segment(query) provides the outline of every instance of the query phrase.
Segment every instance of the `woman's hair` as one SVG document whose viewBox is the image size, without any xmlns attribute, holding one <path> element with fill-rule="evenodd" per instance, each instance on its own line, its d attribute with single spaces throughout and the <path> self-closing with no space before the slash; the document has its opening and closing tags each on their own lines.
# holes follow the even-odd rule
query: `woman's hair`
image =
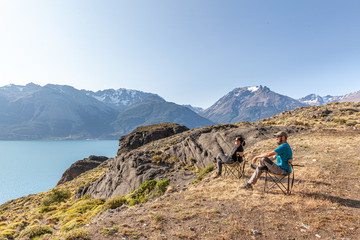
<svg viewBox="0 0 360 240">
<path fill-rule="evenodd" d="M 245 143 L 245 139 L 242 135 L 238 135 L 240 136 L 237 136 L 235 140 L 237 141 L 241 141 L 243 147 L 244 145 L 245 147 L 246 141 Z"/>
</svg>

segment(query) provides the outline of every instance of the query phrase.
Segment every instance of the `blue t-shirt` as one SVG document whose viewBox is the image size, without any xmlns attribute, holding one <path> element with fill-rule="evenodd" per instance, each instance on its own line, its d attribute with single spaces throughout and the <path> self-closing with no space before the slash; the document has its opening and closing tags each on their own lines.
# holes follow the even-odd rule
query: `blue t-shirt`
<svg viewBox="0 0 360 240">
<path fill-rule="evenodd" d="M 284 143 L 274 150 L 277 154 L 276 156 L 277 160 L 276 164 L 289 173 L 291 173 L 291 168 L 288 163 L 289 159 L 292 159 L 292 150 L 289 144 L 288 143 Z"/>
</svg>

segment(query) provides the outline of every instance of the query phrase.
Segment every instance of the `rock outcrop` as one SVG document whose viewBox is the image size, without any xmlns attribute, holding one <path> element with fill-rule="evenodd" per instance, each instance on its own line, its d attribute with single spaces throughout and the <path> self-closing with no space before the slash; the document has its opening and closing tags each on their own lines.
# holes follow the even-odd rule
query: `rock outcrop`
<svg viewBox="0 0 360 240">
<path fill-rule="evenodd" d="M 81 197 L 88 194 L 96 198 L 102 197 L 109 198 L 126 194 L 140 186 L 141 183 L 152 179 L 158 180 L 169 179 L 172 185 L 179 185 L 188 183 L 194 180 L 197 175 L 195 170 L 204 168 L 212 163 L 212 159 L 219 153 L 229 153 L 234 146 L 233 140 L 240 134 L 244 136 L 248 145 L 252 145 L 257 141 L 273 137 L 273 134 L 279 131 L 285 131 L 292 135 L 302 130 L 303 128 L 274 126 L 268 126 L 249 124 L 245 126 L 241 126 L 234 124 L 227 124 L 191 130 L 149 143 L 137 149 L 127 152 L 121 153 L 109 162 L 109 168 L 104 175 L 89 185 L 79 190 L 76 197 Z"/>
<path fill-rule="evenodd" d="M 98 166 L 102 163 L 109 159 L 108 158 L 104 156 L 96 156 L 92 155 L 82 160 L 77 161 L 68 168 L 63 174 L 57 185 L 59 185 L 72 180 L 81 174 Z"/>
<path fill-rule="evenodd" d="M 139 127 L 129 134 L 125 136 L 119 138 L 119 149 L 117 153 L 119 155 L 142 146 L 153 141 L 164 138 L 189 130 L 186 126 L 179 125 L 174 123 L 164 123 L 160 124 L 157 124 Z"/>
</svg>

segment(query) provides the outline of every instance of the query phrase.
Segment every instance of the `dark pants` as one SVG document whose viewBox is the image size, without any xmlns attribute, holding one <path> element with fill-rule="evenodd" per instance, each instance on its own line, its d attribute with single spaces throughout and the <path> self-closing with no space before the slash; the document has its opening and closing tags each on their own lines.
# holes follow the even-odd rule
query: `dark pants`
<svg viewBox="0 0 360 240">
<path fill-rule="evenodd" d="M 265 169 L 267 168 L 269 172 L 279 175 L 286 175 L 289 173 L 277 165 L 268 158 L 262 158 L 259 163 L 255 171 L 248 182 L 250 184 L 255 184 L 260 177 L 264 170 L 265 167 Z"/>
<path fill-rule="evenodd" d="M 217 160 L 218 173 L 221 174 L 222 170 L 222 165 L 225 164 L 231 164 L 235 162 L 233 159 L 225 155 L 226 154 L 219 153 L 217 156 L 216 160 Z"/>
</svg>

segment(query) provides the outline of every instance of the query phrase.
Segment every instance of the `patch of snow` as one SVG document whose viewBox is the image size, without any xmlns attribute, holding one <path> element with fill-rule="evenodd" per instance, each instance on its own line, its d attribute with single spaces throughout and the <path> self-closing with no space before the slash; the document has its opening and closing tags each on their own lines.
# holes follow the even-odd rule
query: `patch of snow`
<svg viewBox="0 0 360 240">
<path fill-rule="evenodd" d="M 321 103 L 317 100 L 319 99 L 314 99 L 312 100 L 302 101 L 302 102 L 307 104 L 310 105 L 321 105 Z"/>
<path fill-rule="evenodd" d="M 122 100 L 121 103 L 122 104 L 126 106 L 130 104 L 130 101 L 128 100 Z"/>
<path fill-rule="evenodd" d="M 116 96 L 109 96 L 110 100 L 110 102 L 114 104 L 118 104 L 119 102 L 119 98 Z"/>
<path fill-rule="evenodd" d="M 105 96 L 93 96 L 94 98 L 102 102 L 106 101 L 105 100 Z"/>
<path fill-rule="evenodd" d="M 252 92 L 257 92 L 255 91 L 259 90 L 260 87 L 259 86 L 255 86 L 253 87 L 248 87 L 247 89 Z"/>
</svg>

